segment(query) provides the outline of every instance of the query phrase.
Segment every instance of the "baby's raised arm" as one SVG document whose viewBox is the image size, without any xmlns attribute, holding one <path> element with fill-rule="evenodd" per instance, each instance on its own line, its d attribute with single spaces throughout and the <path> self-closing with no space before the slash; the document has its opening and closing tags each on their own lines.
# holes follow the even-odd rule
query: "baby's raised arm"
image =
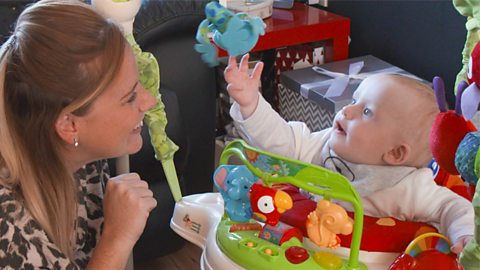
<svg viewBox="0 0 480 270">
<path fill-rule="evenodd" d="M 245 54 L 241 60 L 240 65 L 238 65 L 235 57 L 230 56 L 229 58 L 228 65 L 224 72 L 225 79 L 228 84 L 227 87 L 228 94 L 239 104 L 241 114 L 244 119 L 248 118 L 256 109 L 258 101 L 258 91 L 260 84 L 260 79 L 263 68 L 263 62 L 257 62 L 251 75 L 248 74 L 248 64 L 249 54 Z"/>
</svg>

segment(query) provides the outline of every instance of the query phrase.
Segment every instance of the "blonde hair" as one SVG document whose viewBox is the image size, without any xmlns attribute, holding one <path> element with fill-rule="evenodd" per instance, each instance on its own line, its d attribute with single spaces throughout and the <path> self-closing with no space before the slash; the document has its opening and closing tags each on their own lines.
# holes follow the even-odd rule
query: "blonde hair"
<svg viewBox="0 0 480 270">
<path fill-rule="evenodd" d="M 124 49 L 127 44 L 119 28 L 113 23 L 92 10 L 90 6 L 75 0 L 42 0 L 28 7 L 19 17 L 13 35 L 2 45 L 0 56 L 0 166 L 8 171 L 8 175 L 1 177 L 0 182 L 10 188 L 61 251 L 72 259 L 75 236 L 75 224 L 77 217 L 77 186 L 72 174 L 68 171 L 60 154 L 60 149 L 65 145 L 56 132 L 54 124 L 63 110 L 76 115 L 83 115 L 87 113 L 93 101 L 110 83 L 118 72 L 123 58 Z"/>
<path fill-rule="evenodd" d="M 431 128 L 435 118 L 439 112 L 434 92 L 430 86 L 419 80 L 406 76 L 389 74 L 388 76 L 392 78 L 397 84 L 401 85 L 398 90 L 403 91 L 410 91 L 415 97 L 418 106 L 415 106 L 415 112 L 408 112 L 410 113 L 414 113 L 414 117 L 409 117 L 409 120 L 403 128 L 402 136 L 408 141 L 412 149 L 412 155 L 408 165 L 420 168 L 421 167 L 425 167 L 432 158 L 432 154 L 429 145 L 429 141 Z"/>
</svg>

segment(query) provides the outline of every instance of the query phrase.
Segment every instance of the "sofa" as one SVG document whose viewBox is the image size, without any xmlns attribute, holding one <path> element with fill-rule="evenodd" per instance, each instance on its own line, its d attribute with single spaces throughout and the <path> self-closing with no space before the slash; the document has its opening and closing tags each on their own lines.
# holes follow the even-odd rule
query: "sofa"
<svg viewBox="0 0 480 270">
<path fill-rule="evenodd" d="M 174 159 L 183 195 L 212 191 L 212 177 L 214 168 L 216 87 L 215 82 L 215 71 L 202 62 L 199 54 L 193 49 L 197 27 L 204 18 L 204 6 L 209 1 L 189 0 L 144 0 L 134 22 L 134 34 L 138 43 L 144 51 L 150 52 L 157 58 L 160 68 L 160 90 L 168 119 L 167 134 L 179 147 Z M 142 261 L 165 255 L 181 248 L 184 243 L 183 239 L 174 233 L 169 226 L 174 206 L 174 202 L 160 162 L 154 158 L 154 154 L 146 124 L 141 132 L 144 142 L 142 149 L 137 153 L 130 156 L 130 170 L 137 173 L 148 182 L 158 203 L 157 207 L 151 213 L 144 232 L 134 248 L 134 262 Z M 113 170 L 116 166 L 111 162 Z"/>
</svg>

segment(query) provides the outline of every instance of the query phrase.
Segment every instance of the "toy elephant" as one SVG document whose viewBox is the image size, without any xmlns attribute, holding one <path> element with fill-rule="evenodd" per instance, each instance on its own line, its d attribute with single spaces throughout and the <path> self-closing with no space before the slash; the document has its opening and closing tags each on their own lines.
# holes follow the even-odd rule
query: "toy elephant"
<svg viewBox="0 0 480 270">
<path fill-rule="evenodd" d="M 218 167 L 214 174 L 214 184 L 216 188 L 220 193 L 224 199 L 225 211 L 227 213 L 231 220 L 239 222 L 246 222 L 252 217 L 252 211 L 250 203 L 249 194 L 251 186 L 258 180 L 247 167 L 243 165 L 240 166 L 236 165 L 223 165 Z"/>
</svg>

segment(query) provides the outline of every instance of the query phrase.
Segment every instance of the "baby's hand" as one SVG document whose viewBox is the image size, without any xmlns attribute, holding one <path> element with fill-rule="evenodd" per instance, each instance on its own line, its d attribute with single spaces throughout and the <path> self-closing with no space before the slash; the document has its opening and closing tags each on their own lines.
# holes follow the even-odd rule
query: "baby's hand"
<svg viewBox="0 0 480 270">
<path fill-rule="evenodd" d="M 260 62 L 255 65 L 252 75 L 248 75 L 248 64 L 249 54 L 245 54 L 242 58 L 239 67 L 237 64 L 236 58 L 231 56 L 229 59 L 228 65 L 224 72 L 225 79 L 228 84 L 227 86 L 227 90 L 230 96 L 239 104 L 241 113 L 244 119 L 248 118 L 255 110 L 258 102 L 258 91 L 260 84 L 260 79 L 263 68 L 263 62 Z"/>
<path fill-rule="evenodd" d="M 471 239 L 473 239 L 473 236 L 471 235 L 467 235 L 459 238 L 455 244 L 451 247 L 451 251 L 457 254 L 461 253 L 462 252 L 464 248 Z"/>
</svg>

